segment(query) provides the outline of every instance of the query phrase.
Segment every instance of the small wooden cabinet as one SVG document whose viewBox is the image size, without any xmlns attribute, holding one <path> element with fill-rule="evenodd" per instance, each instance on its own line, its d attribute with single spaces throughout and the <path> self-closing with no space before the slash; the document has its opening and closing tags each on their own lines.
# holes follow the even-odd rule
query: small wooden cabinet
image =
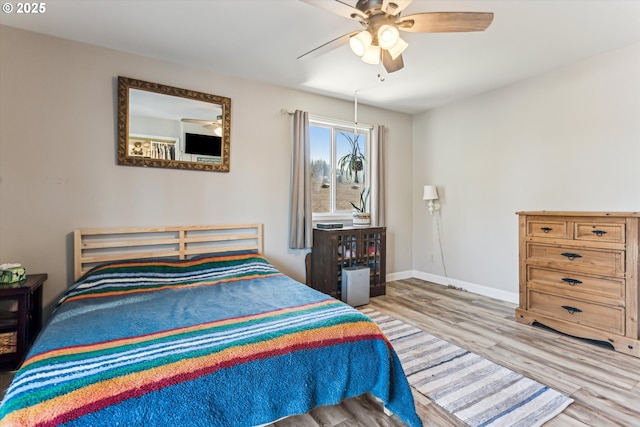
<svg viewBox="0 0 640 427">
<path fill-rule="evenodd" d="M 315 289 L 340 299 L 341 293 L 342 269 L 348 267 L 364 266 L 370 268 L 370 297 L 384 295 L 386 291 L 386 227 L 345 227 L 338 229 L 322 229 L 314 228 L 313 233 L 313 247 L 309 256 L 310 264 L 307 273 L 307 284 Z"/>
<path fill-rule="evenodd" d="M 560 212 L 519 212 L 519 245 L 520 259 L 519 306 L 516 310 L 516 320 L 530 324 L 537 322 L 570 335 L 608 343 L 617 351 L 640 357 L 639 296 L 638 282 L 639 262 L 640 213 Z"/>
<path fill-rule="evenodd" d="M 47 274 L 27 275 L 26 279 L 18 283 L 0 285 L 0 367 L 7 369 L 13 369 L 18 367 L 30 346 L 42 327 L 42 287 L 47 278 Z"/>
</svg>

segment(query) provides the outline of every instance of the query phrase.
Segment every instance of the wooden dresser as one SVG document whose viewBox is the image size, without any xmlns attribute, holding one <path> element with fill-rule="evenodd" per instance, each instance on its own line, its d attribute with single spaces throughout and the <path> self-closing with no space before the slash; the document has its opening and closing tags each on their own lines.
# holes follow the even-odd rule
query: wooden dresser
<svg viewBox="0 0 640 427">
<path fill-rule="evenodd" d="M 519 306 L 516 310 L 516 320 L 529 324 L 536 322 L 570 335 L 608 343 L 617 351 L 640 357 L 640 333 L 638 320 L 640 311 L 638 282 L 639 266 L 639 227 L 640 213 L 570 212 L 519 212 Z"/>
</svg>

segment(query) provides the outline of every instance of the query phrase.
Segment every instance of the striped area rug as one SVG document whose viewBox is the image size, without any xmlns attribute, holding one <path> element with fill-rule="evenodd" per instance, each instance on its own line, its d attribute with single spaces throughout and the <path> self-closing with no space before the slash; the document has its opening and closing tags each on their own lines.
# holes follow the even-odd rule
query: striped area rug
<svg viewBox="0 0 640 427">
<path fill-rule="evenodd" d="M 373 319 L 381 328 L 396 350 L 411 386 L 434 402 L 472 427 L 490 426 L 495 427 L 531 427 L 540 426 L 563 411 L 574 400 L 558 392 L 471 352 L 433 336 L 415 327 L 371 309 L 363 308 L 362 312 Z"/>
</svg>

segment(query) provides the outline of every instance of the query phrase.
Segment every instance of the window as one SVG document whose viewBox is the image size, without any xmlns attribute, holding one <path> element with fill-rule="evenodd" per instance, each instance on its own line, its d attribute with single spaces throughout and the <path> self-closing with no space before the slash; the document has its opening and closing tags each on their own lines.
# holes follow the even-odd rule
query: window
<svg viewBox="0 0 640 427">
<path fill-rule="evenodd" d="M 349 219 L 354 208 L 351 203 L 360 206 L 360 194 L 369 184 L 370 169 L 368 160 L 370 151 L 371 127 L 360 125 L 356 127 L 352 124 L 325 119 L 310 117 L 310 147 L 311 193 L 313 216 L 313 220 L 330 219 Z"/>
</svg>

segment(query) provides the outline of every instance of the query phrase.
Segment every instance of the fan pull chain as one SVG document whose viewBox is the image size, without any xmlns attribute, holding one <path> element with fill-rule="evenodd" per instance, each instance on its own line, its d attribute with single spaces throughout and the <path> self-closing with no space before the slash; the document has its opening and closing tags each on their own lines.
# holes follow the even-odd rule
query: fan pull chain
<svg viewBox="0 0 640 427">
<path fill-rule="evenodd" d="M 382 58 L 382 54 L 381 56 L 381 60 L 379 63 L 379 70 L 377 76 L 380 82 L 384 82 L 386 78 L 385 73 L 386 70 L 384 68 Z"/>
</svg>

